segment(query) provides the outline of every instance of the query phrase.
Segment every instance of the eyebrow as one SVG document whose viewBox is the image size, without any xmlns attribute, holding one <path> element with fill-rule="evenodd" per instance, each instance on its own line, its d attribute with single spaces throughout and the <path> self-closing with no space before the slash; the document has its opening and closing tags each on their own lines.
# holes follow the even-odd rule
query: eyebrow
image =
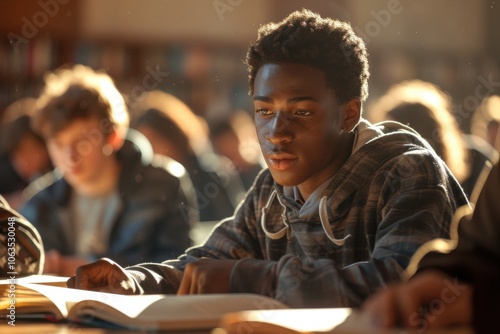
<svg viewBox="0 0 500 334">
<path fill-rule="evenodd" d="M 296 103 L 304 101 L 310 101 L 319 102 L 318 100 L 312 97 L 308 96 L 301 96 L 297 97 L 291 98 L 287 100 L 287 103 Z M 265 96 L 254 96 L 253 100 L 261 101 L 269 103 L 273 103 L 273 99 Z"/>
</svg>

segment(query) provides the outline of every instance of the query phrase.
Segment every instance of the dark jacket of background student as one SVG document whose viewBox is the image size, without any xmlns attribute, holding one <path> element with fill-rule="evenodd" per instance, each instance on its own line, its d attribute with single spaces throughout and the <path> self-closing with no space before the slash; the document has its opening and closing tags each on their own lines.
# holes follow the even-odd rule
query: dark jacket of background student
<svg viewBox="0 0 500 334">
<path fill-rule="evenodd" d="M 500 291 L 498 285 L 500 281 L 500 207 L 499 203 L 500 173 L 500 166 L 496 162 L 481 189 L 482 181 L 479 181 L 477 190 L 482 189 L 471 216 L 471 208 L 461 208 L 461 216 L 457 211 L 457 225 L 453 226 L 453 240 L 445 243 L 441 240 L 434 241 L 424 246 L 421 251 L 423 255 L 416 256 L 412 263 L 418 267 L 418 271 L 423 271 L 429 269 L 437 269 L 445 272 L 451 276 L 473 285 L 473 324 L 478 333 L 492 333 L 498 331 L 497 317 L 500 312 Z"/>
</svg>

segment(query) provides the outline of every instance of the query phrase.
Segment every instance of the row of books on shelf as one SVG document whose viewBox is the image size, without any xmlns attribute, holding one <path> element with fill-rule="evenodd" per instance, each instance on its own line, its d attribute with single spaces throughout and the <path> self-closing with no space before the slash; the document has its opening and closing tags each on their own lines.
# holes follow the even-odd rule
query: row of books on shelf
<svg viewBox="0 0 500 334">
<path fill-rule="evenodd" d="M 40 38 L 32 40 L 22 40 L 10 41 L 6 38 L 0 45 L 0 77 L 11 80 L 40 77 L 47 71 L 58 67 L 66 63 L 76 63 L 88 65 L 96 69 L 104 69 L 113 77 L 126 77 L 143 74 L 148 65 L 165 69 L 173 74 L 190 77 L 194 70 L 201 75 L 211 73 L 223 73 L 237 77 L 244 77 L 245 69 L 242 63 L 244 55 L 244 50 L 231 48 L 208 49 L 196 46 L 158 45 L 141 46 L 116 43 L 92 42 L 75 42 L 55 40 L 48 38 Z"/>
</svg>

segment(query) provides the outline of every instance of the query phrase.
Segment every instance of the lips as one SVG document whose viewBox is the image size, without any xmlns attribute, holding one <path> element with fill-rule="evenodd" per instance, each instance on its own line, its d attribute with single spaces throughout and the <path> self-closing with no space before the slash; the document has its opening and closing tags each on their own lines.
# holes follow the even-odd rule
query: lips
<svg viewBox="0 0 500 334">
<path fill-rule="evenodd" d="M 266 156 L 269 168 L 279 171 L 283 171 L 288 169 L 294 165 L 297 161 L 299 159 L 295 156 L 287 153 L 281 152 L 272 152 L 274 153 L 270 153 Z"/>
</svg>

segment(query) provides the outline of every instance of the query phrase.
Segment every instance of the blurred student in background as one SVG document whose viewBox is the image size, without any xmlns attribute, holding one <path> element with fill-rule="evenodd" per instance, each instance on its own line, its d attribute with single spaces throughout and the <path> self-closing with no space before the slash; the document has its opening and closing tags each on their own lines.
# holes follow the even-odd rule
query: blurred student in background
<svg viewBox="0 0 500 334">
<path fill-rule="evenodd" d="M 39 176 L 51 170 L 52 166 L 50 159 L 44 140 L 40 135 L 33 131 L 30 125 L 31 115 L 35 108 L 36 99 L 32 98 L 24 98 L 14 102 L 8 106 L 3 115 L 0 125 L 0 194 L 4 196 L 12 208 L 18 209 L 25 203 L 25 196 L 22 192 L 28 184 Z"/>
<path fill-rule="evenodd" d="M 236 169 L 230 160 L 214 153 L 208 134 L 208 127 L 205 120 L 194 114 L 186 104 L 174 96 L 160 91 L 150 91 L 141 96 L 138 100 L 131 126 L 146 136 L 151 143 L 155 153 L 171 157 L 182 164 L 189 173 L 195 189 L 197 200 L 196 208 L 200 213 L 200 221 L 211 221 L 218 220 L 232 215 L 235 208 L 244 195 L 244 189 Z"/>
<path fill-rule="evenodd" d="M 500 153 L 500 133 L 499 129 L 500 125 L 500 96 L 496 95 L 492 95 L 484 99 L 475 111 L 471 121 L 471 132 L 472 134 L 485 140 L 496 149 L 496 151 Z"/>
<path fill-rule="evenodd" d="M 250 188 L 259 172 L 264 168 L 265 163 L 263 159 L 252 118 L 244 110 L 236 110 L 227 118 L 209 120 L 210 132 L 210 137 L 216 152 L 230 159 L 234 164 L 246 190 Z"/>
<path fill-rule="evenodd" d="M 434 149 L 443 160 L 463 187 L 465 193 L 470 197 L 477 179 L 485 166 L 485 162 L 496 160 L 496 153 L 490 145 L 481 139 L 463 134 L 460 129 L 452 113 L 451 98 L 438 87 L 431 83 L 417 80 L 403 82 L 393 86 L 373 104 L 369 111 L 369 118 L 376 123 L 386 120 L 394 120 L 409 126 L 417 131 Z"/>
<path fill-rule="evenodd" d="M 35 193 L 20 212 L 40 231 L 47 254 L 45 272 L 71 275 L 77 266 L 103 256 L 111 257 L 124 266 L 141 261 L 154 261 L 176 257 L 192 244 L 189 235 L 190 225 L 199 219 L 197 214 L 183 216 L 182 205 L 189 205 L 194 199 L 185 186 L 189 180 L 182 166 L 168 157 L 154 156 L 149 142 L 141 135 L 127 128 L 129 117 L 123 98 L 108 75 L 78 64 L 73 68 L 59 70 L 46 76 L 44 89 L 38 101 L 32 124 L 35 130 L 45 138 L 49 153 L 57 169 L 40 178 L 29 186 Z"/>
</svg>

